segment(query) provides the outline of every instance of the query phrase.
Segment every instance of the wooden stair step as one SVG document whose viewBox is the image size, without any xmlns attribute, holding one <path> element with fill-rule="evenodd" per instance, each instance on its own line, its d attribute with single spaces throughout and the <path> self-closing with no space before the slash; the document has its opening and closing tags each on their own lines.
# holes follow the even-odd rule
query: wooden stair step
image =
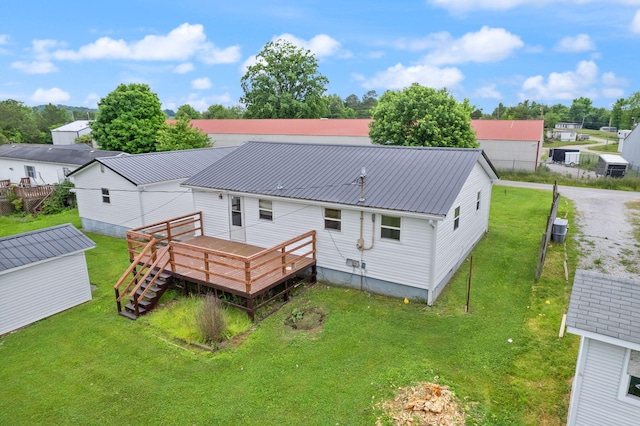
<svg viewBox="0 0 640 426">
<path fill-rule="evenodd" d="M 133 320 L 135 320 L 139 317 L 133 312 L 128 311 L 126 310 L 122 310 L 124 311 L 120 311 L 119 314 L 120 315 Z"/>
<path fill-rule="evenodd" d="M 130 303 L 126 304 L 124 309 L 130 312 L 134 315 L 135 315 L 135 308 L 134 304 Z M 138 310 L 140 315 L 142 315 L 146 313 L 148 311 L 142 307 L 141 308 L 140 305 Z"/>
</svg>

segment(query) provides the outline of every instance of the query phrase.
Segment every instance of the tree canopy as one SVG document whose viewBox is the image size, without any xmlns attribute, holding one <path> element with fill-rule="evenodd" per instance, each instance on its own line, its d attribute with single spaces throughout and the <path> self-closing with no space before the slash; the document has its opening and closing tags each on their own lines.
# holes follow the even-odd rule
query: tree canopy
<svg viewBox="0 0 640 426">
<path fill-rule="evenodd" d="M 147 84 L 132 83 L 128 85 L 121 84 L 112 92 L 100 100 L 95 121 L 91 123 L 92 134 L 94 139 L 102 149 L 123 151 L 129 153 L 139 153 L 152 152 L 156 150 L 156 139 L 158 131 L 167 118 L 161 109 L 161 104 L 157 94 L 153 93 Z"/>
<path fill-rule="evenodd" d="M 38 128 L 38 116 L 36 111 L 20 102 L 11 99 L 0 102 L 0 136 L 0 143 L 16 142 L 21 143 L 42 143 L 47 141 L 46 135 Z M 48 141 L 51 142 L 50 131 Z"/>
<path fill-rule="evenodd" d="M 209 106 L 207 110 L 202 113 L 202 118 L 207 119 L 238 119 L 243 118 L 244 110 L 242 106 L 238 105 L 227 107 L 219 104 L 215 104 Z"/>
<path fill-rule="evenodd" d="M 168 151 L 201 148 L 205 148 L 211 146 L 208 136 L 192 126 L 188 117 L 184 114 L 173 124 L 163 123 L 158 132 L 156 150 L 159 151 Z"/>
<path fill-rule="evenodd" d="M 308 50 L 299 48 L 287 41 L 279 40 L 266 44 L 256 58 L 256 63 L 248 67 L 247 71 L 241 79 L 241 86 L 244 94 L 240 101 L 246 106 L 245 118 L 318 118 L 325 117 L 328 112 L 327 105 L 323 97 L 328 79 L 318 71 L 318 63 L 314 55 Z"/>
<path fill-rule="evenodd" d="M 457 102 L 446 89 L 438 90 L 414 84 L 400 91 L 388 91 L 383 94 L 378 101 L 377 106 L 373 109 L 369 135 L 373 143 L 388 145 L 427 146 L 454 147 L 477 147 L 476 136 L 471 126 L 470 116 L 472 108 L 466 99 L 461 103 Z"/>
<path fill-rule="evenodd" d="M 202 118 L 202 114 L 190 105 L 189 104 L 185 104 L 178 107 L 178 108 L 174 118 L 179 119 L 183 117 L 186 117 L 190 119 L 198 119 Z"/>
<path fill-rule="evenodd" d="M 611 125 L 616 127 L 619 129 L 634 129 L 637 122 L 640 122 L 640 90 L 631 94 L 628 98 L 624 98 L 617 100 L 613 107 L 612 112 Z"/>
</svg>

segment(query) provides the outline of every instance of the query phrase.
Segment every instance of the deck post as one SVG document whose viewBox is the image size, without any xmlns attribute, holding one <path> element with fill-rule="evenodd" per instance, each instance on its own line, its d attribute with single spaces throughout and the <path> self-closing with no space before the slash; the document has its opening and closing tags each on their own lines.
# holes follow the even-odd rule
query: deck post
<svg viewBox="0 0 640 426">
<path fill-rule="evenodd" d="M 204 259 L 205 277 L 207 282 L 211 281 L 210 280 L 209 267 L 209 254 L 206 252 L 204 252 Z"/>
<path fill-rule="evenodd" d="M 284 247 L 283 246 L 281 250 L 282 252 L 281 256 L 282 262 L 282 274 L 285 275 L 286 275 L 286 248 Z"/>
<path fill-rule="evenodd" d="M 169 262 L 171 266 L 171 271 L 174 272 L 175 272 L 175 257 L 172 243 L 170 241 L 169 243 L 169 247 L 170 245 L 169 252 L 169 258 L 170 258 Z"/>
<path fill-rule="evenodd" d="M 168 242 L 172 241 L 171 230 L 170 220 L 166 222 L 167 236 Z"/>
<path fill-rule="evenodd" d="M 312 231 L 312 255 L 314 260 L 316 260 L 316 230 Z"/>
<path fill-rule="evenodd" d="M 251 268 L 250 261 L 245 261 L 245 280 L 246 292 L 249 293 L 251 292 Z"/>
</svg>

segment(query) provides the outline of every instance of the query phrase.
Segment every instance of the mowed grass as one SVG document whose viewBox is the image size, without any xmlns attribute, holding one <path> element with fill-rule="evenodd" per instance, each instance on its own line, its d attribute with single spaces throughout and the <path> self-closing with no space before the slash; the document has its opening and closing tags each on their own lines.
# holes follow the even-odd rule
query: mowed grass
<svg viewBox="0 0 640 426">
<path fill-rule="evenodd" d="M 574 372 L 578 340 L 574 335 L 559 339 L 557 335 L 570 290 L 563 273 L 564 246 L 552 246 L 541 281 L 532 285 L 538 249 L 551 201 L 550 192 L 495 187 L 491 209 L 490 231 L 474 251 L 470 311 L 465 313 L 466 285 L 469 266 L 468 259 L 433 307 L 319 284 L 296 296 L 291 303 L 256 326 L 243 341 L 215 353 L 179 347 L 148 321 L 130 321 L 116 314 L 112 285 L 127 266 L 126 246 L 122 240 L 88 234 L 99 246 L 87 252 L 91 280 L 97 287 L 92 301 L 0 338 L 0 424 L 248 424 L 369 425 L 383 417 L 379 402 L 393 397 L 398 387 L 422 381 L 437 381 L 452 387 L 469 416 L 468 424 L 497 425 L 556 425 L 565 424 L 571 378 Z M 323 329 L 313 332 L 296 331 L 284 325 L 286 316 L 294 310 L 314 306 L 327 313 Z M 576 250 L 570 238 L 567 245 L 570 265 L 575 264 Z M 564 202 L 560 209 L 572 218 L 570 206 Z"/>
</svg>

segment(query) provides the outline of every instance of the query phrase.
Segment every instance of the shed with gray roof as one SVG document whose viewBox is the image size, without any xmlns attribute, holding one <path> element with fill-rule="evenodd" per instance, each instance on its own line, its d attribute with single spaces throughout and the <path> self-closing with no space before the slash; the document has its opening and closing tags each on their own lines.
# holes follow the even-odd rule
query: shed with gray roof
<svg viewBox="0 0 640 426">
<path fill-rule="evenodd" d="M 193 212 L 193 203 L 191 189 L 179 186 L 185 179 L 210 166 L 237 148 L 235 147 L 223 147 L 173 151 L 130 155 L 95 159 L 69 175 L 74 183 L 79 212 L 84 230 L 124 238 L 126 230 L 150 224 L 172 217 Z"/>
<path fill-rule="evenodd" d="M 69 173 L 99 157 L 110 157 L 123 155 L 123 152 L 97 150 L 82 144 L 59 146 L 44 144 L 6 144 L 0 146 L 0 179 L 8 179 L 15 183 L 19 183 L 22 177 L 30 177 L 35 184 L 50 184 L 62 182 Z"/>
<path fill-rule="evenodd" d="M 195 209 L 203 212 L 205 234 L 267 247 L 312 230 L 317 232 L 317 259 L 320 276 L 330 281 L 367 289 L 371 291 L 433 302 L 446 283 L 487 230 L 492 184 L 499 177 L 481 149 L 428 148 L 269 142 L 247 142 L 212 166 L 186 180 L 182 185 L 193 190 Z"/>
<path fill-rule="evenodd" d="M 70 224 L 66 224 L 1 238 L 0 239 L 0 302 L 0 335 L 7 333 L 92 299 L 84 251 L 95 247 L 95 243 Z"/>
<path fill-rule="evenodd" d="M 581 340 L 571 398 L 568 425 L 601 425 L 605 424 L 628 425 L 636 425 L 640 416 L 640 281 L 608 275 L 593 271 L 577 270 L 575 277 L 567 317 L 567 331 L 580 336 Z"/>
</svg>

